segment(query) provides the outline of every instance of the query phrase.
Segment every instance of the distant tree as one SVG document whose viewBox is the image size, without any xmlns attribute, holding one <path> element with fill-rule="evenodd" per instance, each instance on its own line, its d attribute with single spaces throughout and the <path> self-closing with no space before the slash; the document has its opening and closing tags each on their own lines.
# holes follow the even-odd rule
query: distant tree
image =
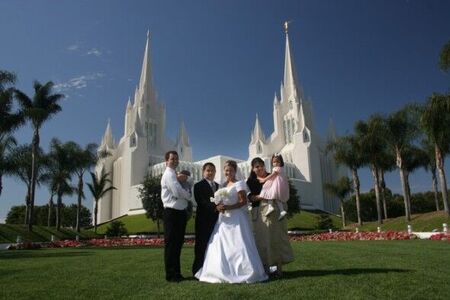
<svg viewBox="0 0 450 300">
<path fill-rule="evenodd" d="M 99 147 L 93 143 L 87 145 L 84 149 L 74 142 L 70 142 L 70 151 L 72 152 L 74 167 L 74 172 L 78 179 L 78 183 L 76 188 L 77 198 L 77 204 L 78 208 L 76 212 L 76 216 L 78 221 L 76 227 L 76 231 L 80 233 L 80 216 L 82 204 L 82 201 L 85 197 L 83 189 L 84 185 L 83 178 L 86 171 L 90 171 L 91 167 L 92 167 L 96 164 L 97 160 L 96 149 Z"/>
<path fill-rule="evenodd" d="M 445 72 L 449 72 L 450 68 L 450 41 L 448 41 L 444 46 L 441 51 L 440 53 L 439 64 L 440 68 Z"/>
<path fill-rule="evenodd" d="M 353 188 L 355 193 L 355 197 L 358 221 L 359 226 L 363 224 L 360 211 L 360 181 L 358 173 L 358 169 L 362 167 L 367 163 L 367 159 L 364 158 L 365 153 L 362 149 L 361 142 L 356 136 L 352 135 L 347 136 L 339 137 L 329 143 L 326 148 L 326 152 L 331 152 L 335 160 L 339 165 L 343 165 L 349 168 L 352 174 Z"/>
<path fill-rule="evenodd" d="M 146 217 L 157 223 L 157 233 L 158 239 L 160 236 L 160 223 L 163 219 L 163 214 L 164 210 L 162 201 L 161 196 L 161 176 L 154 177 L 147 175 L 144 179 L 143 183 L 139 189 L 139 197 L 142 201 L 143 207 L 146 211 Z"/>
<path fill-rule="evenodd" d="M 10 154 L 12 150 L 17 144 L 16 140 L 15 139 L 12 135 L 4 135 L 0 140 L 0 196 L 1 196 L 3 188 L 3 175 L 7 174 L 12 173 L 13 169 L 12 158 Z"/>
<path fill-rule="evenodd" d="M 340 206 L 342 222 L 344 229 L 346 226 L 345 213 L 344 204 L 345 200 L 350 194 L 353 190 L 352 187 L 352 183 L 348 177 L 344 176 L 340 178 L 334 183 L 326 183 L 324 187 L 327 192 L 340 199 Z"/>
<path fill-rule="evenodd" d="M 6 218 L 5 223 L 8 224 L 23 224 L 23 220 L 25 219 L 26 213 L 26 209 L 25 205 L 22 205 L 18 206 L 12 206 L 9 211 Z"/>
<path fill-rule="evenodd" d="M 439 197 L 439 193 L 437 181 L 436 170 L 436 164 L 434 144 L 431 142 L 429 138 L 424 138 L 421 142 L 421 146 L 423 150 L 426 154 L 426 158 L 425 158 L 423 167 L 424 167 L 426 171 L 430 171 L 432 178 L 432 190 L 434 197 L 435 201 L 436 211 L 440 211 Z"/>
<path fill-rule="evenodd" d="M 444 164 L 446 155 L 450 152 L 450 103 L 450 94 L 445 95 L 434 93 L 428 100 L 426 104 L 422 107 L 420 123 L 428 138 L 434 146 L 435 153 L 436 167 L 438 171 L 444 209 L 448 216 L 450 216 L 450 211 L 448 199 L 447 187 Z"/>
<path fill-rule="evenodd" d="M 405 215 L 406 221 L 411 221 L 409 174 L 411 170 L 411 165 L 409 166 L 405 165 L 405 160 L 409 159 L 410 163 L 412 161 L 410 156 L 414 150 L 414 143 L 419 134 L 418 118 L 418 114 L 415 113 L 415 109 L 411 106 L 407 106 L 391 114 L 385 119 L 385 132 L 384 132 L 388 146 L 390 146 L 396 157 L 396 163 L 399 170 L 403 192 L 405 205 Z"/>
<path fill-rule="evenodd" d="M 301 205 L 300 198 L 294 185 L 289 180 L 289 198 L 287 202 L 287 210 L 288 214 L 287 216 L 288 218 L 292 217 L 295 213 L 300 213 L 301 209 Z"/>
<path fill-rule="evenodd" d="M 374 181 L 374 187 L 376 198 L 376 203 L 378 218 L 378 223 L 382 224 L 381 194 L 380 187 L 381 183 L 380 174 L 381 165 L 384 157 L 384 153 L 386 146 L 386 142 L 384 121 L 383 117 L 375 113 L 374 115 L 370 116 L 367 122 L 361 121 L 355 122 L 355 135 L 359 141 L 362 148 L 363 153 L 365 153 L 365 158 L 370 167 Z"/>
<path fill-rule="evenodd" d="M 29 198 L 31 186 L 31 174 L 32 170 L 31 157 L 32 149 L 31 145 L 24 144 L 16 147 L 11 151 L 9 160 L 13 167 L 10 171 L 11 175 L 16 177 L 26 185 L 27 191 L 25 199 L 26 208 L 26 212 L 25 219 L 23 220 L 26 225 L 29 220 L 28 214 L 30 210 L 30 202 Z M 42 150 L 43 149 L 38 148 L 39 155 L 39 159 L 37 160 L 36 167 L 37 184 L 39 185 L 43 182 L 44 178 L 44 170 L 46 167 L 47 159 Z"/>
<path fill-rule="evenodd" d="M 94 199 L 94 230 L 97 234 L 97 227 L 98 207 L 98 203 L 103 196 L 108 192 L 116 188 L 110 184 L 112 180 L 108 179 L 109 173 L 103 173 L 103 171 L 98 175 L 90 171 L 92 182 L 87 184 L 92 195 Z"/>
<path fill-rule="evenodd" d="M 128 234 L 128 232 L 126 228 L 124 223 L 120 221 L 114 221 L 110 223 L 106 231 L 106 235 L 109 237 L 120 237 Z"/>
<path fill-rule="evenodd" d="M 21 115 L 23 115 L 25 119 L 31 122 L 33 130 L 31 163 L 32 167 L 31 178 L 31 186 L 29 199 L 30 203 L 29 219 L 28 224 L 28 231 L 32 231 L 32 221 L 35 198 L 35 192 L 37 181 L 37 164 L 39 152 L 38 151 L 40 143 L 40 130 L 44 123 L 49 120 L 52 116 L 62 110 L 58 102 L 65 96 L 61 94 L 53 94 L 52 91 L 54 84 L 50 81 L 43 85 L 36 80 L 33 85 L 34 90 L 34 94 L 32 98 L 29 97 L 24 93 L 16 89 L 15 92 L 15 96 L 21 107 Z"/>
<path fill-rule="evenodd" d="M 73 142 L 62 143 L 57 138 L 53 138 L 50 143 L 49 162 L 47 170 L 48 170 L 47 175 L 49 179 L 50 185 L 54 186 L 57 198 L 56 213 L 56 229 L 59 230 L 62 224 L 62 199 L 64 195 L 71 195 L 75 192 L 75 188 L 70 185 L 75 169 L 75 153 L 73 149 Z"/>
</svg>

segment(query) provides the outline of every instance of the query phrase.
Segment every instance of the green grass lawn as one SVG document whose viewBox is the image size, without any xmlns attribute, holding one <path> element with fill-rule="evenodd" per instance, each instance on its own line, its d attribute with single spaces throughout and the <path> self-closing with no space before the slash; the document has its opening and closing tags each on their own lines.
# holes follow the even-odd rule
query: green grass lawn
<svg viewBox="0 0 450 300">
<path fill-rule="evenodd" d="M 139 215 L 134 215 L 126 216 L 116 219 L 124 223 L 129 233 L 132 234 L 146 232 L 156 232 L 157 228 L 156 223 L 146 218 L 147 217 L 143 214 Z M 301 211 L 301 213 L 295 215 L 291 218 L 288 219 L 288 229 L 311 230 L 316 230 L 317 221 L 316 217 L 318 213 L 307 211 Z M 186 232 L 189 234 L 193 234 L 195 231 L 194 226 L 195 218 L 190 218 L 187 225 Z M 337 229 L 341 227 L 341 223 L 340 218 L 333 215 L 330 215 L 334 225 Z M 110 223 L 104 223 L 98 227 L 98 234 L 104 234 L 109 224 Z M 161 226 L 162 229 L 162 223 Z"/>
<path fill-rule="evenodd" d="M 0 251 L 0 299 L 156 299 L 161 298 L 184 299 L 246 299 L 386 299 L 448 299 L 450 288 L 448 281 L 450 277 L 450 242 L 412 240 L 408 241 L 309 242 L 293 242 L 296 260 L 285 268 L 284 278 L 256 284 L 209 284 L 196 281 L 191 278 L 180 283 L 167 283 L 164 279 L 163 248 L 103 249 L 58 249 L 15 251 Z M 193 257 L 193 247 L 184 247 L 182 254 L 182 273 L 190 278 L 190 269 Z"/>
<path fill-rule="evenodd" d="M 401 217 L 384 220 L 381 226 L 382 230 L 407 231 L 407 225 L 410 224 L 414 231 L 423 232 L 429 232 L 435 229 L 442 231 L 442 224 L 446 223 L 450 225 L 450 218 L 442 211 L 434 212 L 419 214 L 412 215 L 412 219 L 410 222 L 406 222 L 405 217 Z M 366 223 L 361 227 L 356 224 L 352 224 L 349 228 L 353 228 L 358 227 L 362 230 L 369 231 L 375 231 L 379 225 L 377 222 L 370 222 Z"/>
</svg>

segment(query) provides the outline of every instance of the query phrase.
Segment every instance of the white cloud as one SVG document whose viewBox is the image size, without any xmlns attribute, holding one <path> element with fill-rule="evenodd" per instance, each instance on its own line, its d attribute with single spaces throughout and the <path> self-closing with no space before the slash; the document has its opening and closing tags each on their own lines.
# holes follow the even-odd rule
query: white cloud
<svg viewBox="0 0 450 300">
<path fill-rule="evenodd" d="M 85 54 L 90 55 L 94 55 L 98 57 L 100 57 L 102 54 L 102 52 L 96 48 L 93 48 L 91 49 Z"/>
<path fill-rule="evenodd" d="M 98 73 L 94 73 L 83 75 L 69 79 L 68 81 L 55 84 L 54 88 L 58 92 L 68 92 L 74 90 L 78 90 L 86 88 L 88 86 L 89 82 L 97 80 L 105 76 L 105 74 L 100 72 L 96 72 Z"/>
<path fill-rule="evenodd" d="M 70 51 L 76 51 L 81 47 L 77 44 L 73 44 L 73 45 L 68 46 L 66 49 Z"/>
</svg>

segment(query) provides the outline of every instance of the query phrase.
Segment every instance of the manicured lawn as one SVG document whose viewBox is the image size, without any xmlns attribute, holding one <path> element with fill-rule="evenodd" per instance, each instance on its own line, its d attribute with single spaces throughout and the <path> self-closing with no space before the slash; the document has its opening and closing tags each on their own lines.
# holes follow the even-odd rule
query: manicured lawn
<svg viewBox="0 0 450 300">
<path fill-rule="evenodd" d="M 437 212 L 433 212 L 421 214 L 413 214 L 410 222 L 406 222 L 405 217 L 401 217 L 384 220 L 381 226 L 382 230 L 407 231 L 407 225 L 410 224 L 414 231 L 425 232 L 429 232 L 434 229 L 438 229 L 438 231 L 442 231 L 442 224 L 447 223 L 450 227 L 450 218 L 442 211 Z M 379 225 L 377 222 L 364 223 L 362 227 L 357 226 L 357 224 L 353 224 L 348 228 L 353 228 L 358 227 L 362 230 L 375 231 Z"/>
<path fill-rule="evenodd" d="M 146 218 L 145 213 L 140 215 L 134 215 L 126 216 L 116 219 L 124 223 L 129 233 L 132 234 L 146 232 L 156 232 L 157 228 L 156 223 Z M 315 230 L 317 223 L 317 213 L 308 211 L 301 211 L 301 213 L 295 215 L 291 218 L 288 219 L 288 229 L 311 230 Z M 189 234 L 193 234 L 195 231 L 194 226 L 195 220 L 194 218 L 190 218 L 185 231 Z M 333 215 L 329 215 L 333 221 L 335 228 L 341 228 L 341 223 L 340 218 Z M 104 234 L 109 224 L 110 223 L 105 223 L 98 227 L 98 234 Z M 161 231 L 162 229 L 162 223 L 161 225 Z"/>
<path fill-rule="evenodd" d="M 191 278 L 178 284 L 174 283 L 166 283 L 164 279 L 163 252 L 162 248 L 102 249 L 60 249 L 20 251 L 0 251 L 0 299 L 7 299 L 149 299 L 169 298 L 176 299 L 248 299 L 253 298 L 264 299 L 446 299 L 450 293 L 448 281 L 450 277 L 450 242 L 413 240 L 408 241 L 320 242 L 292 242 L 297 259 L 286 267 L 284 278 L 263 283 L 247 285 L 213 284 L 200 283 Z M 193 257 L 193 247 L 184 247 L 182 254 L 182 271 L 185 276 L 190 276 L 190 268 Z"/>
</svg>

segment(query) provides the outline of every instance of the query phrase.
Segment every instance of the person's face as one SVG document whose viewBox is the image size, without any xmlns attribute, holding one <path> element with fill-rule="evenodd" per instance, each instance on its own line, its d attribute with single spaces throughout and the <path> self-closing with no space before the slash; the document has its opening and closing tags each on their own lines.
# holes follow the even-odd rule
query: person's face
<svg viewBox="0 0 450 300">
<path fill-rule="evenodd" d="M 216 171 L 217 170 L 213 167 L 209 165 L 208 165 L 203 172 L 203 177 L 208 180 L 211 181 L 213 181 L 215 177 Z"/>
<path fill-rule="evenodd" d="M 263 177 L 266 173 L 265 167 L 264 164 L 260 163 L 256 163 L 253 168 L 253 170 L 256 174 L 259 177 Z"/>
<path fill-rule="evenodd" d="M 224 167 L 224 175 L 228 181 L 233 181 L 235 180 L 235 176 L 236 172 L 233 167 L 232 167 L 228 165 Z"/>
<path fill-rule="evenodd" d="M 272 165 L 275 167 L 279 167 L 281 164 L 280 160 L 276 157 L 274 157 L 272 161 Z"/>
<path fill-rule="evenodd" d="M 176 169 L 179 163 L 178 157 L 179 156 L 171 153 L 169 156 L 168 160 L 166 161 L 166 165 L 171 168 L 174 169 Z"/>
</svg>

